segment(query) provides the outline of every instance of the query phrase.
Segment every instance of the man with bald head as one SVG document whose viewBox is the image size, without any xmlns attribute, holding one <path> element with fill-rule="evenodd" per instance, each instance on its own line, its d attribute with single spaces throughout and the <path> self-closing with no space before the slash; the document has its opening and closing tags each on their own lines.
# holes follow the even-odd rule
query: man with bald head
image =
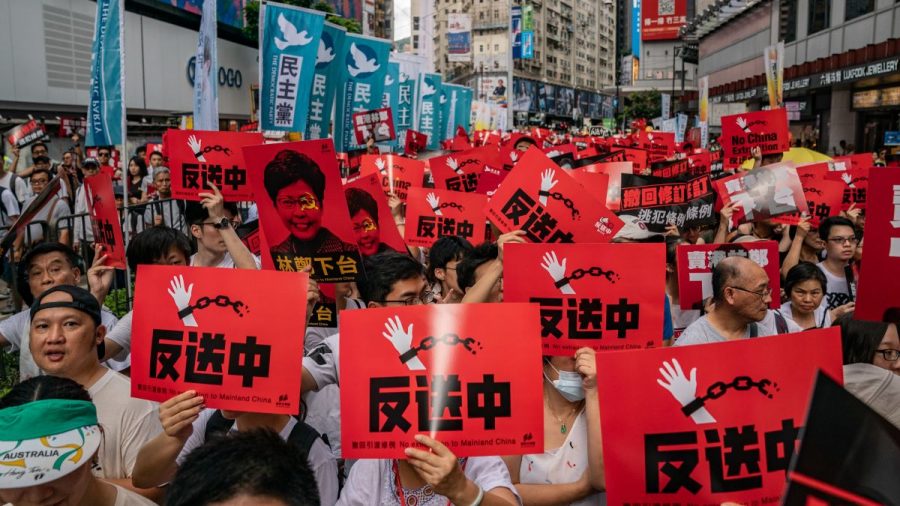
<svg viewBox="0 0 900 506">
<path fill-rule="evenodd" d="M 734 256 L 725 259 L 717 264 L 712 273 L 713 294 L 712 309 L 705 315 L 687 327 L 674 345 L 705 344 L 754 337 L 770 336 L 783 333 L 800 332 L 802 329 L 790 320 L 768 309 L 772 299 L 772 292 L 767 274 L 757 263 L 744 257 Z"/>
</svg>

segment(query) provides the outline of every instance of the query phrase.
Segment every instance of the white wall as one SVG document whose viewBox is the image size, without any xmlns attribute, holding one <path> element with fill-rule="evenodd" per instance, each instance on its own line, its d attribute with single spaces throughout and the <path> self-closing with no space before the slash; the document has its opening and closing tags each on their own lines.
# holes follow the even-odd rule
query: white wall
<svg viewBox="0 0 900 506">
<path fill-rule="evenodd" d="M 55 55 L 48 60 L 48 46 L 60 32 L 55 23 L 66 17 L 55 14 L 60 10 L 73 19 L 71 24 L 76 42 L 85 38 L 80 27 L 87 23 L 92 27 L 97 4 L 89 0 L 3 0 L 0 6 L 0 107 L 27 109 L 31 105 L 40 105 L 43 109 L 55 108 L 61 111 L 78 110 L 87 106 L 88 92 L 83 82 L 69 86 L 53 86 L 48 84 L 48 67 L 53 68 Z M 198 32 L 128 12 L 125 17 L 125 96 L 129 112 L 190 112 L 192 105 L 192 88 L 186 74 L 187 63 L 196 50 Z M 239 88 L 219 86 L 219 109 L 222 116 L 249 117 L 250 105 L 249 87 L 258 81 L 257 50 L 220 39 L 218 47 L 219 66 L 241 71 L 243 85 Z M 90 73 L 89 33 L 86 48 L 74 46 L 70 62 L 81 73 Z"/>
</svg>

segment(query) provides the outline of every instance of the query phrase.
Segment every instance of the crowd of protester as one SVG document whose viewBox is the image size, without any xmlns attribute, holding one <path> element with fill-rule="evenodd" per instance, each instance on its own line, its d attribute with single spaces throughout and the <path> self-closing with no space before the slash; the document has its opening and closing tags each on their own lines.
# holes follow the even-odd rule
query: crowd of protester
<svg viewBox="0 0 900 506">
<path fill-rule="evenodd" d="M 64 220 L 66 216 L 86 214 L 83 178 L 105 172 L 126 188 L 131 209 L 122 221 L 130 232 L 126 257 L 132 272 L 147 264 L 256 269 L 261 265 L 236 232 L 248 214 L 223 198 L 217 188 L 200 193 L 200 202 L 171 201 L 171 176 L 159 152 L 129 158 L 123 174 L 109 166 L 110 149 L 100 148 L 97 158 L 85 158 L 77 137 L 60 162 L 51 161 L 42 142 L 30 145 L 32 164 L 24 168 L 18 150 L 0 180 L 4 225 L 10 225 L 56 175 L 62 180 L 59 191 L 33 221 L 47 221 L 49 229 L 38 226 L 16 238 L 4 274 L 27 307 L 0 322 L 0 347 L 18 354 L 19 383 L 0 400 L 0 446 L 27 446 L 46 437 L 76 445 L 78 451 L 61 460 L 52 474 L 0 474 L 0 503 L 123 505 L 157 504 L 411 505 L 495 505 L 604 504 L 605 479 L 594 351 L 584 347 L 571 356 L 543 357 L 544 451 L 526 455 L 459 458 L 441 442 L 421 434 L 414 437 L 425 449 L 406 449 L 406 459 L 341 460 L 339 441 L 340 336 L 336 330 L 308 329 L 302 366 L 303 411 L 292 416 L 209 409 L 197 391 L 186 391 L 159 404 L 131 397 L 128 374 L 133 312 L 117 317 L 102 305 L 116 278 L 115 269 L 105 266 L 103 246 L 94 245 L 90 222 Z M 658 242 L 666 246 L 666 345 L 683 346 L 768 336 L 831 326 L 841 328 L 846 387 L 900 428 L 900 344 L 896 322 L 871 322 L 854 319 L 854 296 L 862 254 L 864 213 L 855 208 L 824 220 L 816 229 L 806 218 L 794 227 L 764 221 L 731 228 L 732 205 L 724 207 L 717 226 L 653 233 L 639 226 L 625 226 L 613 242 Z M 525 242 L 523 231 L 513 231 L 477 245 L 457 236 L 442 237 L 431 247 L 397 252 L 381 246 L 366 252 L 363 278 L 336 286 L 337 307 L 342 311 L 395 306 L 503 301 L 503 258 L 506 245 Z M 779 245 L 782 294 L 772 290 L 766 272 L 749 258 L 728 257 L 713 268 L 711 297 L 700 310 L 679 309 L 677 245 L 775 240 Z M 347 195 L 354 216 L 370 207 L 351 192 Z M 320 295 L 317 283 L 309 283 L 307 319 Z M 391 199 L 398 226 L 404 226 L 400 202 Z M 769 309 L 773 298 L 782 301 L 779 310 Z"/>
</svg>

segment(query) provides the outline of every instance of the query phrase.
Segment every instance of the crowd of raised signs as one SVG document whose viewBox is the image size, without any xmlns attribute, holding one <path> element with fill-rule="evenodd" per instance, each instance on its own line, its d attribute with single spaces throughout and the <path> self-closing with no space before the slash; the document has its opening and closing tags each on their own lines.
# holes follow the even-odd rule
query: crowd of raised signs
<svg viewBox="0 0 900 506">
<path fill-rule="evenodd" d="M 432 505 L 763 504 L 896 504 L 900 432 L 900 290 L 900 166 L 878 152 L 831 158 L 792 146 L 783 109 L 722 117 L 722 135 L 708 150 L 695 134 L 682 139 L 635 121 L 629 132 L 579 135 L 540 128 L 511 132 L 459 131 L 442 152 L 336 153 L 330 139 L 281 143 L 253 133 L 170 130 L 161 142 L 128 159 L 124 181 L 103 146 L 87 158 L 78 143 L 55 162 L 42 141 L 17 149 L 0 182 L 8 239 L 4 278 L 25 307 L 0 323 L 0 345 L 18 356 L 19 381 L 0 399 L 0 503 L 19 505 Z M 115 315 L 104 303 L 113 285 L 123 287 L 128 273 L 134 282 L 133 310 Z M 131 211 L 112 205 L 127 183 Z"/>
</svg>

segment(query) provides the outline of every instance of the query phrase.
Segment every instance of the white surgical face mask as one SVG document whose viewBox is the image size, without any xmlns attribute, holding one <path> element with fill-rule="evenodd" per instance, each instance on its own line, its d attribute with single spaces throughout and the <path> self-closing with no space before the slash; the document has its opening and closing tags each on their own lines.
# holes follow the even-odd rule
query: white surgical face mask
<svg viewBox="0 0 900 506">
<path fill-rule="evenodd" d="M 555 387 L 564 398 L 571 402 L 582 401 L 585 397 L 585 393 L 583 387 L 583 378 L 579 373 L 570 371 L 560 371 L 549 362 L 546 363 L 558 373 L 558 379 L 552 380 L 544 373 L 545 378 Z"/>
</svg>

